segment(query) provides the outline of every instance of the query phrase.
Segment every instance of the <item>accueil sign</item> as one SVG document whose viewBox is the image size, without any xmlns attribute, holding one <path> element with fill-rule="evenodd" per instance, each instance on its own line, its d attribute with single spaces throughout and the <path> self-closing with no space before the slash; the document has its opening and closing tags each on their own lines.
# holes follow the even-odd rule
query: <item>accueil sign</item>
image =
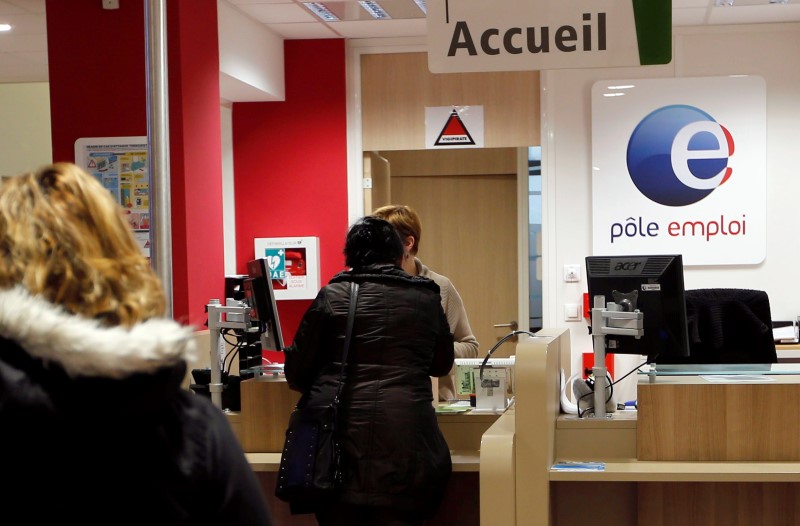
<svg viewBox="0 0 800 526">
<path fill-rule="evenodd" d="M 671 0 L 428 0 L 427 22 L 429 70 L 434 73 L 529 70 L 600 67 L 621 67 L 669 63 L 671 59 Z"/>
</svg>

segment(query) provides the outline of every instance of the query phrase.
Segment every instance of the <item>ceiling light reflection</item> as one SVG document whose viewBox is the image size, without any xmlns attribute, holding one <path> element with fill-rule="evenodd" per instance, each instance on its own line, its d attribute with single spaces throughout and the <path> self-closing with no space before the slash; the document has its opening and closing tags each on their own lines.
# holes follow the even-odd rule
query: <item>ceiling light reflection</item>
<svg viewBox="0 0 800 526">
<path fill-rule="evenodd" d="M 377 2 L 368 0 L 361 0 L 357 3 L 359 3 L 363 9 L 367 11 L 374 19 L 378 20 L 387 19 L 391 19 L 391 17 Z"/>
<path fill-rule="evenodd" d="M 309 2 L 303 4 L 317 16 L 324 21 L 329 22 L 333 22 L 340 21 L 339 17 L 337 16 L 324 5 L 324 4 L 316 2 Z"/>
</svg>

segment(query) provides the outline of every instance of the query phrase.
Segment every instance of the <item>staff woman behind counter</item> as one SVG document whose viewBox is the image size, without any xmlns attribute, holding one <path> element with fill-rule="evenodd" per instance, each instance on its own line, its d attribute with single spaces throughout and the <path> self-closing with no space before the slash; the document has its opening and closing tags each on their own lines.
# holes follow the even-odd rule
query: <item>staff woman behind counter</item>
<svg viewBox="0 0 800 526">
<path fill-rule="evenodd" d="M 422 230 L 420 218 L 411 207 L 403 205 L 387 205 L 374 210 L 373 215 L 385 219 L 397 229 L 403 243 L 404 252 L 401 267 L 412 276 L 417 275 L 431 279 L 439 286 L 442 306 L 445 312 L 451 332 L 455 341 L 455 358 L 474 358 L 478 356 L 479 344 L 472 331 L 462 299 L 452 282 L 445 276 L 432 271 L 417 258 Z M 455 386 L 455 368 L 452 368 L 447 374 L 439 378 L 439 401 L 445 401 L 457 398 Z"/>
</svg>

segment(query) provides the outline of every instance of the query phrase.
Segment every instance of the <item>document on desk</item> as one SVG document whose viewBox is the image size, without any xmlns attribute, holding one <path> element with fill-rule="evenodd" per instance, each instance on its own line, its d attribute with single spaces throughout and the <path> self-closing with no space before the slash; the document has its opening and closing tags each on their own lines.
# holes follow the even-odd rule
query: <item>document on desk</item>
<svg viewBox="0 0 800 526">
<path fill-rule="evenodd" d="M 701 378 L 705 379 L 706 381 L 718 383 L 738 383 L 761 382 L 774 382 L 775 378 L 764 375 L 701 375 Z"/>
<path fill-rule="evenodd" d="M 454 403 L 447 405 L 440 405 L 435 408 L 435 413 L 462 413 L 470 411 L 472 409 L 467 400 L 466 404 Z"/>
<path fill-rule="evenodd" d="M 800 334 L 798 334 L 798 325 L 797 325 L 789 321 L 790 325 L 778 327 L 773 327 L 773 338 L 776 343 L 798 343 Z"/>
<path fill-rule="evenodd" d="M 605 462 L 591 462 L 569 461 L 557 462 L 552 467 L 552 469 L 558 471 L 577 471 L 581 472 L 594 471 L 605 471 Z"/>
</svg>

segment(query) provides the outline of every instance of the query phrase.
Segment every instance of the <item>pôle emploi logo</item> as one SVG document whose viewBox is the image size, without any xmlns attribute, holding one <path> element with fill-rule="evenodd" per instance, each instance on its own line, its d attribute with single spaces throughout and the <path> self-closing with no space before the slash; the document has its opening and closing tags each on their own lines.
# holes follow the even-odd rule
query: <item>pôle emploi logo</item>
<svg viewBox="0 0 800 526">
<path fill-rule="evenodd" d="M 732 168 L 727 164 L 734 153 L 734 140 L 728 129 L 703 110 L 689 105 L 671 105 L 657 109 L 646 116 L 635 128 L 628 143 L 627 154 L 627 166 L 632 182 L 645 197 L 658 204 L 673 207 L 680 207 L 694 204 L 705 198 L 728 180 L 732 174 Z M 727 222 L 723 214 L 719 220 L 668 222 L 666 231 L 669 236 L 704 236 L 707 240 L 716 235 L 745 235 L 745 217 Z M 614 223 L 611 229 L 611 241 L 618 237 L 631 237 L 635 236 L 656 237 L 660 229 L 657 223 L 647 223 L 641 217 L 628 219 L 626 224 Z"/>
<path fill-rule="evenodd" d="M 657 203 L 668 206 L 684 206 L 700 201 L 729 179 L 732 171 L 727 162 L 734 152 L 734 143 L 730 132 L 704 111 L 688 105 L 671 105 L 655 110 L 644 118 L 633 131 L 628 144 L 627 157 L 628 169 L 633 182 L 642 194 Z"/>
</svg>

